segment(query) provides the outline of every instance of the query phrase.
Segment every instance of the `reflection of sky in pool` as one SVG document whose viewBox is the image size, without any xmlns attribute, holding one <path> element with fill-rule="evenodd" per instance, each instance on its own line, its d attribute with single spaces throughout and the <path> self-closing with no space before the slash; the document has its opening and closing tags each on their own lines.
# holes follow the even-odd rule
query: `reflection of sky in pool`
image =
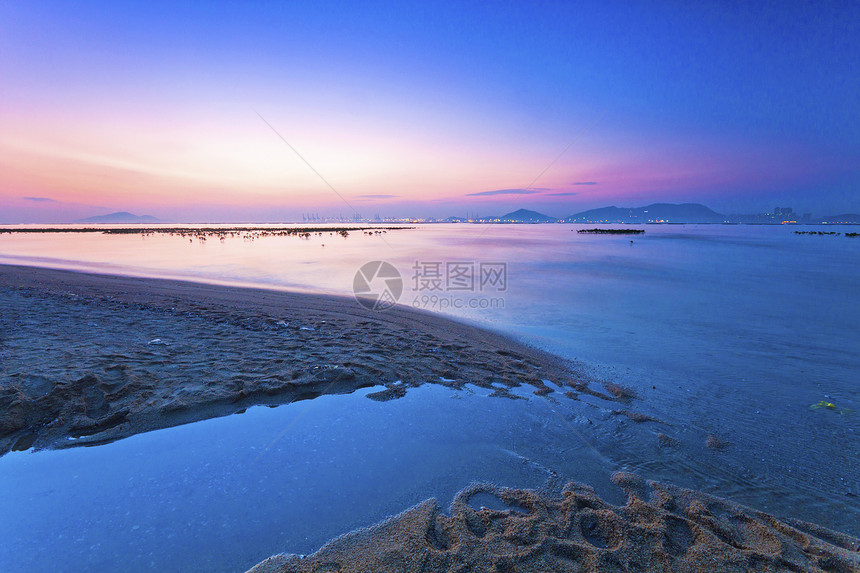
<svg viewBox="0 0 860 573">
<path fill-rule="evenodd" d="M 462 392 L 428 385 L 410 391 L 404 399 L 381 404 L 363 397 L 371 389 L 350 396 L 328 396 L 277 408 L 254 407 L 243 414 L 139 435 L 104 446 L 38 453 L 12 453 L 0 460 L 0 487 L 6 494 L 0 504 L 3 572 L 112 570 L 121 562 L 123 570 L 194 571 L 232 571 L 245 569 L 273 553 L 287 550 L 308 554 L 336 535 L 374 522 L 434 495 L 445 505 L 460 488 L 472 481 L 492 481 L 520 487 L 538 487 L 551 476 L 546 465 L 613 491 L 607 482 L 606 465 L 572 429 L 589 423 L 577 413 L 588 407 L 567 400 L 568 406 L 532 396 L 528 402 L 487 396 L 488 391 L 470 387 Z"/>
</svg>

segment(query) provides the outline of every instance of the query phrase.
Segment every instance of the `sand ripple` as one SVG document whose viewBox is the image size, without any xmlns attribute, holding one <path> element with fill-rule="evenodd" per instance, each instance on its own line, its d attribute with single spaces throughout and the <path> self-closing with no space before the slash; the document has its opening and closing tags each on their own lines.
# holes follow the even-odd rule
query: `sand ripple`
<svg viewBox="0 0 860 573">
<path fill-rule="evenodd" d="M 768 571 L 860 572 L 860 540 L 799 521 L 788 522 L 709 495 L 655 482 L 645 482 L 630 473 L 617 473 L 612 479 L 628 493 L 626 506 L 614 506 L 600 499 L 590 487 L 573 482 L 566 484 L 560 496 L 483 484 L 470 486 L 458 494 L 446 516 L 433 498 L 375 526 L 353 532 L 331 541 L 315 554 L 305 557 L 284 554 L 273 556 L 252 569 L 250 573 L 356 572 L 533 572 L 732 572 Z M 474 496 L 494 496 L 509 509 L 474 509 L 469 502 Z"/>
</svg>

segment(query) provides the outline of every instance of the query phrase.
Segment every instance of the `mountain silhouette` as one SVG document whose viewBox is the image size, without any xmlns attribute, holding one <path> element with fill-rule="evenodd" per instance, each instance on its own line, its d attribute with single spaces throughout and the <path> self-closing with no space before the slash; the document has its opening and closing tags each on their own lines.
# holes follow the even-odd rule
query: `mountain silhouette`
<svg viewBox="0 0 860 573">
<path fill-rule="evenodd" d="M 159 219 L 149 215 L 138 216 L 128 212 L 116 212 L 110 214 L 90 217 L 82 219 L 76 220 L 75 223 L 113 224 L 126 224 L 149 223 L 154 223 L 163 222 Z"/>
</svg>

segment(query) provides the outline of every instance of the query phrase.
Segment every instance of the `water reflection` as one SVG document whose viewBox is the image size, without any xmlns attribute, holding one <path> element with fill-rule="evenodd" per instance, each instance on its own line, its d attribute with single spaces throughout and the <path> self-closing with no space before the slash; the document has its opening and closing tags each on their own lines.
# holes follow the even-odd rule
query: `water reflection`
<svg viewBox="0 0 860 573">
<path fill-rule="evenodd" d="M 525 401 L 488 397 L 489 391 L 472 387 L 459 392 L 428 385 L 410 390 L 405 398 L 382 404 L 362 397 L 368 390 L 349 396 L 329 396 L 273 409 L 256 406 L 244 414 L 143 434 L 100 447 L 37 453 L 11 453 L 0 460 L 0 487 L 11 494 L 0 500 L 2 546 L 0 556 L 5 571 L 77 571 L 109 568 L 120 561 L 127 571 L 243 571 L 270 554 L 287 550 L 309 554 L 333 536 L 374 522 L 434 495 L 445 505 L 460 488 L 476 479 L 521 487 L 539 487 L 562 468 L 571 475 L 594 483 L 608 496 L 619 496 L 607 481 L 606 464 L 568 430 L 567 424 L 549 411 L 545 399 Z"/>
<path fill-rule="evenodd" d="M 236 442 L 228 432 L 212 444 L 200 445 L 199 456 L 171 455 L 182 441 L 205 444 L 207 440 L 149 435 L 78 454 L 51 452 L 0 459 L 0 476 L 9 487 L 34 486 L 27 499 L 51 499 L 51 490 L 79 503 L 70 506 L 70 533 L 102 518 L 82 517 L 99 488 L 65 490 L 85 464 L 83 456 L 104 457 L 95 467 L 114 480 L 129 480 L 118 468 L 118 458 L 144 476 L 150 459 L 158 459 L 151 488 L 132 499 L 179 499 L 166 492 L 187 487 L 165 477 L 188 473 L 174 463 L 198 467 L 188 484 L 222 484 L 218 463 L 229 463 L 236 478 L 219 486 L 220 498 L 200 498 L 197 506 L 175 506 L 181 521 L 162 511 L 148 523 L 153 537 L 179 535 L 192 515 L 192 531 L 211 531 L 212 524 L 227 520 L 224 531 L 245 531 L 264 553 L 284 550 L 311 551 L 332 535 L 402 509 L 432 492 L 444 499 L 473 479 L 492 479 L 514 487 L 544 480 L 547 469 L 599 484 L 611 469 L 633 469 L 645 477 L 703 489 L 777 514 L 801 517 L 858 535 L 860 487 L 860 398 L 856 384 L 859 311 L 855 291 L 860 278 L 860 242 L 850 238 L 795 236 L 790 228 L 730 226 L 648 226 L 642 238 L 579 235 L 569 225 L 499 226 L 430 225 L 378 235 L 263 237 L 257 240 L 193 241 L 176 237 L 67 235 L 62 242 L 45 235 L 0 235 L 0 261 L 118 273 L 351 294 L 356 269 L 370 260 L 389 260 L 404 278 L 403 304 L 424 293 L 412 282 L 415 262 L 504 262 L 508 274 L 503 306 L 491 309 L 447 307 L 441 312 L 494 328 L 589 365 L 593 374 L 636 389 L 636 408 L 662 421 L 641 424 L 603 409 L 587 417 L 549 399 L 512 402 L 436 396 L 432 388 L 383 405 L 350 398 L 316 399 L 296 442 L 279 443 L 278 463 L 250 459 L 271 433 L 248 429 Z M 317 493 L 346 492 L 316 508 L 329 519 L 307 538 L 291 533 Z M 34 513 L 28 527 L 2 532 L 27 547 L 26 530 L 40 533 L 30 539 L 55 539 L 57 522 Z M 213 552 L 212 563 L 256 563 L 260 550 L 245 560 L 224 553 L 201 533 L 197 544 Z M 327 419 L 315 409 L 340 399 L 352 406 L 330 427 L 310 422 Z M 509 423 L 499 426 L 493 415 L 481 419 L 482 429 L 473 431 L 475 416 L 501 407 Z M 705 441 L 711 433 L 733 444 L 721 452 L 710 451 Z M 294 474 L 295 489 L 277 490 L 259 480 L 284 480 Z M 31 475 L 57 475 L 63 478 L 37 489 Z M 849 414 L 809 407 L 822 401 L 836 404 Z M 172 431 L 193 434 L 211 426 L 197 424 Z M 252 488 L 266 493 L 253 504 L 244 493 Z M 113 493 L 117 514 L 129 504 Z M 126 548 L 142 533 L 136 529 L 125 538 Z M 344 475 L 353 466 L 367 468 L 362 475 Z M 571 426 L 592 442 L 592 450 L 571 430 Z M 132 454 L 131 443 L 150 445 Z M 156 554 L 139 556 L 140 568 Z M 238 424 L 230 418 L 204 424 Z M 675 441 L 668 449 L 657 434 Z"/>
</svg>

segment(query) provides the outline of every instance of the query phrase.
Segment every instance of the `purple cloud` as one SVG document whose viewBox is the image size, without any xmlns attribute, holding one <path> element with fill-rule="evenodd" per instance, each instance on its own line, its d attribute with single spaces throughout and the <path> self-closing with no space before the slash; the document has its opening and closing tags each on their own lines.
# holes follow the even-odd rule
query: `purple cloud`
<svg viewBox="0 0 860 573">
<path fill-rule="evenodd" d="M 533 189 L 503 189 L 499 190 L 486 191 L 466 194 L 466 196 L 484 196 L 507 195 L 525 195 L 534 194 L 539 192 L 539 190 Z"/>
</svg>

